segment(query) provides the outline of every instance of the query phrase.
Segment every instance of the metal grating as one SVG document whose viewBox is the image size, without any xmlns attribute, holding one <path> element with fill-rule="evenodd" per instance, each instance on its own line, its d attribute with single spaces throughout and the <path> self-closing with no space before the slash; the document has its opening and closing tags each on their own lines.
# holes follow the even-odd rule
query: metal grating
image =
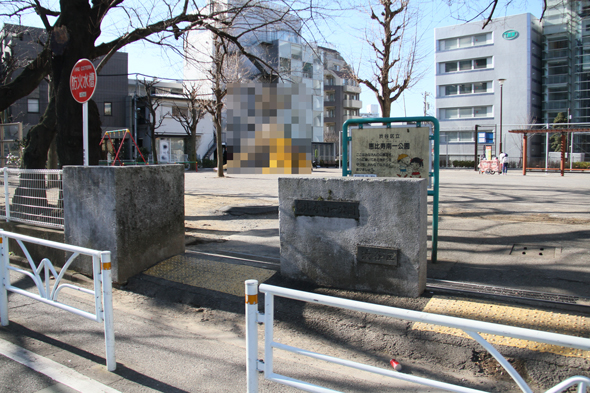
<svg viewBox="0 0 590 393">
<path fill-rule="evenodd" d="M 554 294 L 509 288 L 483 285 L 468 283 L 429 279 L 426 286 L 427 290 L 438 290 L 453 291 L 498 296 L 555 303 L 583 306 L 590 306 L 590 299 L 574 296 L 559 294 Z"/>
</svg>

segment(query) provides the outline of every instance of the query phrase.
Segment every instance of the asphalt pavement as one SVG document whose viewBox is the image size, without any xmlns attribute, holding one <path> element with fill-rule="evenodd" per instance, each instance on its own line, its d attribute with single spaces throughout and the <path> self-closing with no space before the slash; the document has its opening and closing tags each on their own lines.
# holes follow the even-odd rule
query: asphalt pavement
<svg viewBox="0 0 590 393">
<path fill-rule="evenodd" d="M 137 392 L 226 392 L 245 391 L 245 362 L 243 281 L 247 279 L 392 306 L 498 322 L 589 337 L 590 333 L 590 276 L 590 174 L 556 174 L 511 172 L 507 175 L 488 175 L 466 170 L 442 170 L 440 191 L 438 261 L 428 265 L 428 289 L 422 298 L 411 299 L 317 287 L 283 280 L 278 272 L 278 175 L 230 175 L 219 179 L 214 171 L 187 172 L 185 178 L 186 254 L 163 261 L 130 280 L 126 286 L 114 290 L 117 372 L 109 373 L 104 366 L 104 341 L 101 325 L 10 293 L 10 325 L 0 328 L 0 392 L 83 392 L 106 391 Z M 277 305 L 276 333 L 291 344 L 358 360 L 387 369 L 389 358 L 396 357 L 404 366 L 403 373 L 433 377 L 488 391 L 515 391 L 519 390 L 470 341 L 450 333 L 348 312 L 336 313 L 286 302 Z M 560 352 L 550 348 L 532 349 L 521 343 L 500 341 L 497 345 L 523 370 L 534 387 L 541 391 L 570 375 L 590 375 L 590 352 Z M 277 370 L 339 390 L 359 392 L 392 391 L 437 391 L 405 383 L 392 384 L 384 378 L 352 373 L 342 368 L 277 351 Z M 68 291 L 62 300 L 88 309 L 91 300 L 81 292 Z M 295 390 L 260 379 L 260 392 L 289 392 Z M 320 168 L 310 176 L 340 177 L 340 170 Z M 68 278 L 81 285 L 91 285 L 87 278 L 76 274 Z M 27 287 L 24 277 L 12 276 Z"/>
</svg>

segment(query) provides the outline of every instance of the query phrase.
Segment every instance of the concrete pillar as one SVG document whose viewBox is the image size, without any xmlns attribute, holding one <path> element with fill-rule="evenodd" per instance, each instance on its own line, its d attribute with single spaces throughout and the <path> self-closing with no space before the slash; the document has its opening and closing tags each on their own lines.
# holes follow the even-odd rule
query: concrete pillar
<svg viewBox="0 0 590 393">
<path fill-rule="evenodd" d="M 64 230 L 65 243 L 100 250 L 110 251 L 112 258 L 112 278 L 115 283 L 124 284 L 128 278 L 169 257 L 184 253 L 184 170 L 182 165 L 116 166 L 67 166 L 63 168 Z M 91 265 L 84 262 L 83 273 L 91 274 Z M 82 265 L 77 263 L 78 268 Z"/>
</svg>

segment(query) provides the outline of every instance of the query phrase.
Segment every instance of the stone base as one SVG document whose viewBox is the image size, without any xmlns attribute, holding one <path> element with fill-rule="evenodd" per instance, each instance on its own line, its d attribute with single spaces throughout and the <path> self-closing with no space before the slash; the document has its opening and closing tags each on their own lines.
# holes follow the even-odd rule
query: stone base
<svg viewBox="0 0 590 393">
<path fill-rule="evenodd" d="M 427 250 L 427 181 L 422 179 L 366 178 L 334 178 L 326 179 L 304 178 L 279 178 L 279 208 L 281 256 L 281 274 L 286 277 L 339 288 L 384 293 L 401 296 L 418 297 L 424 290 L 426 282 Z"/>
<path fill-rule="evenodd" d="M 111 252 L 113 282 L 123 284 L 130 277 L 161 261 L 185 252 L 184 233 L 184 168 L 180 165 L 150 165 L 152 166 L 98 167 L 66 166 L 63 171 L 65 238 L 66 243 L 98 250 Z M 91 264 L 75 262 L 76 268 L 86 274 L 91 274 Z"/>
</svg>

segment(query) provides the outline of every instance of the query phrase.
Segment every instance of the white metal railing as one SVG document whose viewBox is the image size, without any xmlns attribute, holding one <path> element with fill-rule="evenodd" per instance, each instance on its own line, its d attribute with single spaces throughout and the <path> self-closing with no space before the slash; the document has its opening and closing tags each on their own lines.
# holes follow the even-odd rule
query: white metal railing
<svg viewBox="0 0 590 393">
<path fill-rule="evenodd" d="M 0 199 L 0 219 L 19 222 L 51 228 L 64 228 L 63 202 L 62 170 L 31 170 L 7 168 L 1 168 L 2 172 L 0 192 L 4 192 L 4 197 Z"/>
<path fill-rule="evenodd" d="M 113 318 L 111 264 L 111 253 L 107 251 L 100 251 L 64 244 L 0 230 L 0 322 L 2 326 L 7 326 L 9 322 L 8 315 L 8 291 L 22 295 L 86 318 L 104 324 L 107 370 L 112 371 L 116 370 L 115 351 L 115 342 Z M 66 283 L 61 283 L 64 274 L 73 262 L 81 255 L 92 257 L 94 283 L 93 290 Z M 33 260 L 24 243 L 31 243 L 68 252 L 72 254 L 58 273 L 48 258 L 44 258 L 37 265 Z M 94 297 L 94 313 L 86 311 L 58 301 L 58 296 L 63 289 L 76 290 Z M 21 248 L 29 263 L 31 270 L 27 270 L 10 265 L 9 250 L 9 239 L 15 240 Z M 11 285 L 10 271 L 18 272 L 32 279 L 39 294 Z"/>
<path fill-rule="evenodd" d="M 490 344 L 479 333 L 485 333 L 586 350 L 590 350 L 590 339 L 492 323 L 472 320 L 361 302 L 263 284 L 259 288 L 257 280 L 249 280 L 245 282 L 246 303 L 246 312 L 247 392 L 252 393 L 258 392 L 258 372 L 263 370 L 266 379 L 311 392 L 336 392 L 323 387 L 277 374 L 273 370 L 273 350 L 278 349 L 313 358 L 409 382 L 453 392 L 485 393 L 483 391 L 390 370 L 384 369 L 309 351 L 275 342 L 273 336 L 274 312 L 274 297 L 277 296 L 317 304 L 417 322 L 422 322 L 459 329 L 466 333 L 486 349 L 504 368 L 523 392 L 532 393 L 531 389 L 509 362 Z M 578 392 L 585 392 L 590 386 L 590 378 L 582 376 L 575 376 L 564 381 L 547 391 L 547 393 L 563 392 L 572 386 L 578 386 Z M 258 323 L 264 324 L 264 360 L 258 360 Z M 265 294 L 264 312 L 258 312 L 258 290 Z"/>
</svg>

